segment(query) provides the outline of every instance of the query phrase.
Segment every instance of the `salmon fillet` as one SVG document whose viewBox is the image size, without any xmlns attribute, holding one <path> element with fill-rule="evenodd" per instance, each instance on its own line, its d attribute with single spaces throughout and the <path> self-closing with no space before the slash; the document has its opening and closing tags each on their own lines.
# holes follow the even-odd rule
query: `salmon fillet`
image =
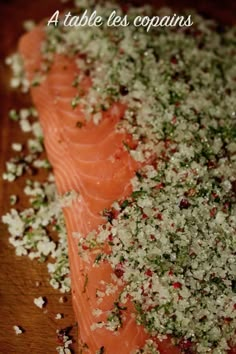
<svg viewBox="0 0 236 354">
<path fill-rule="evenodd" d="M 108 110 L 104 104 L 92 106 L 96 112 L 99 105 L 99 123 L 86 117 L 86 107 L 97 89 L 103 91 L 100 75 L 93 77 L 98 62 L 92 56 L 92 76 L 88 65 L 84 71 L 78 63 L 78 54 L 74 55 L 73 33 L 69 33 L 67 45 L 68 54 L 61 54 L 59 35 L 59 45 L 50 62 L 50 45 L 46 58 L 50 64 L 47 69 L 42 47 L 56 37 L 47 37 L 43 26 L 39 25 L 20 39 L 19 49 L 24 61 L 26 75 L 31 84 L 30 92 L 44 132 L 44 141 L 48 157 L 53 167 L 59 195 L 71 198 L 63 207 L 68 237 L 70 267 L 71 271 L 73 305 L 79 329 L 79 349 L 81 353 L 118 354 L 153 353 L 153 347 L 159 348 L 154 353 L 172 354 L 214 351 L 217 344 L 226 353 L 234 335 L 234 294 L 235 280 L 231 265 L 227 261 L 232 262 L 234 232 L 230 204 L 234 200 L 232 167 L 226 164 L 227 178 L 218 175 L 217 164 L 225 152 L 214 138 L 212 131 L 221 136 L 222 145 L 232 141 L 233 124 L 226 113 L 225 123 L 215 120 L 215 126 L 211 127 L 211 116 L 216 100 L 224 116 L 219 98 L 212 94 L 213 81 L 204 87 L 206 70 L 205 66 L 200 68 L 198 76 L 193 68 L 195 50 L 205 60 L 205 55 L 193 31 L 193 42 L 189 41 L 189 32 L 179 41 L 189 45 L 186 63 L 193 61 L 189 69 L 189 76 L 178 68 L 178 56 L 173 56 L 172 36 L 167 37 L 166 46 L 159 48 L 159 38 L 149 53 L 149 38 L 143 55 L 134 39 L 131 49 L 137 48 L 137 53 L 130 52 L 125 43 L 115 48 L 115 56 L 111 58 L 116 64 L 110 72 L 118 81 L 117 87 L 108 79 Z M 228 74 L 224 76 L 224 67 L 216 54 L 206 60 L 215 68 L 215 83 L 223 85 L 229 97 L 226 103 L 230 106 L 231 89 L 226 86 L 234 86 Z M 104 36 L 99 39 L 94 31 L 90 47 L 104 46 L 109 59 L 109 51 L 104 42 Z M 82 36 L 75 43 L 76 49 L 86 47 L 86 33 L 82 32 Z M 136 143 L 134 137 L 141 140 L 136 144 L 141 148 L 142 159 L 132 158 L 141 152 L 132 148 Z M 224 247 L 225 237 L 219 239 L 228 227 L 229 249 Z M 133 70 L 137 76 L 134 86 L 129 85 L 128 79 Z M 150 85 L 145 87 L 138 78 L 143 75 L 141 64 L 145 66 L 144 78 Z M 221 201 L 215 184 L 223 186 L 223 196 Z M 112 61 L 100 59 L 107 72 Z M 110 231 L 118 238 L 118 242 L 109 242 Z M 214 260 L 205 263 L 205 252 L 211 258 L 211 248 Z M 116 220 L 114 201 L 120 202 Z M 160 76 L 168 52 L 167 58 L 170 62 Z M 166 85 L 166 72 L 172 75 L 170 82 Z M 218 256 L 223 249 L 221 270 Z M 126 62 L 122 61 L 123 47 L 126 51 Z M 207 146 L 201 134 L 201 128 L 206 136 Z M 113 33 L 107 31 L 105 35 L 109 40 Z M 143 38 L 141 33 L 139 45 L 143 48 Z M 123 282 L 123 274 L 128 280 L 128 285 Z M 211 188 L 207 192 L 205 178 Z M 125 295 L 125 302 L 121 300 L 122 290 Z M 169 337 L 171 332 L 178 346 Z M 116 78 L 118 66 L 122 73 Z M 235 147 L 228 144 L 232 154 Z M 104 233 L 106 241 L 99 242 Z M 116 89 L 125 91 L 116 95 Z M 122 100 L 128 91 L 128 100 Z M 128 110 L 136 104 L 134 112 Z M 115 47 L 118 39 L 113 37 Z M 73 84 L 78 79 L 79 87 Z M 211 152 L 211 143 L 216 150 Z M 132 285 L 137 286 L 132 294 Z M 137 54 L 136 63 L 132 56 Z M 53 35 L 58 35 L 56 27 Z M 123 63 L 128 66 L 123 71 Z M 219 50 L 213 46 L 211 51 Z M 209 103 L 204 101 L 210 96 Z M 100 82 L 96 88 L 96 79 Z M 161 332 L 166 336 L 157 336 Z M 131 112 L 132 119 L 127 118 Z"/>
<path fill-rule="evenodd" d="M 46 150 L 50 161 L 53 167 L 58 193 L 62 195 L 73 190 L 77 192 L 78 196 L 70 206 L 64 208 L 64 212 L 68 235 L 69 252 L 72 286 L 72 293 L 74 310 L 79 326 L 80 350 L 90 353 L 102 352 L 103 348 L 110 354 L 129 354 L 144 346 L 145 342 L 149 337 L 142 326 L 137 324 L 133 315 L 134 311 L 133 304 L 129 303 L 125 312 L 125 319 L 121 328 L 115 333 L 105 328 L 90 329 L 94 322 L 106 320 L 106 311 L 111 310 L 120 292 L 118 287 L 114 293 L 105 295 L 102 302 L 98 304 L 96 292 L 105 290 L 103 284 L 107 282 L 115 285 L 112 277 L 114 273 L 110 265 L 104 262 L 97 267 L 92 266 L 94 258 L 92 254 L 90 262 L 85 261 L 78 255 L 78 240 L 72 233 L 78 233 L 83 237 L 107 220 L 101 215 L 103 210 L 110 207 L 115 200 L 127 197 L 132 192 L 130 181 L 138 167 L 137 163 L 124 148 L 123 142 L 129 139 L 129 135 L 115 132 L 116 125 L 124 114 L 125 107 L 118 103 L 113 105 L 108 111 L 103 113 L 101 122 L 98 126 L 91 122 L 87 123 L 79 106 L 72 110 L 71 101 L 77 91 L 71 84 L 79 70 L 73 60 L 61 55 L 56 55 L 50 70 L 40 85 L 31 88 L 32 99 L 38 111 L 44 133 Z M 19 45 L 19 50 L 23 58 L 27 76 L 30 81 L 39 69 L 42 60 L 40 50 L 44 35 L 40 26 L 23 36 Z M 165 340 L 158 344 L 163 353 L 180 353 L 180 350 L 173 346 L 169 340 Z M 104 313 L 96 318 L 92 312 L 99 307 Z M 89 81 L 84 83 L 84 89 L 90 85 Z M 77 126 L 78 121 L 84 125 L 80 129 Z"/>
</svg>

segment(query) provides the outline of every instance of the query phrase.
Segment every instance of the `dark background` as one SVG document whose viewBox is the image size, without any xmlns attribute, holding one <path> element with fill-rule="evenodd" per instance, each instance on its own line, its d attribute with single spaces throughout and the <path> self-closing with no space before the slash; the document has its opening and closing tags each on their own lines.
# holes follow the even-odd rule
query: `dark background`
<svg viewBox="0 0 236 354">
<path fill-rule="evenodd" d="M 0 354 L 52 354 L 56 353 L 56 329 L 68 326 L 73 326 L 71 333 L 76 342 L 77 332 L 71 304 L 70 296 L 67 296 L 68 301 L 61 305 L 58 301 L 61 295 L 49 286 L 46 265 L 31 261 L 26 257 L 16 257 L 13 248 L 8 242 L 8 234 L 5 226 L 0 223 L 0 344 Z M 37 21 L 51 14 L 56 10 L 65 7 L 57 0 L 42 1 L 26 0 L 1 0 L 0 5 L 0 127 L 0 176 L 4 170 L 5 163 L 12 155 L 10 147 L 11 142 L 23 142 L 25 138 L 20 132 L 16 123 L 9 121 L 7 112 L 13 107 L 19 107 L 28 100 L 17 93 L 10 90 L 8 82 L 10 74 L 4 64 L 4 58 L 16 49 L 19 36 L 23 33 L 22 26 L 23 21 L 31 18 Z M 224 0 L 208 1 L 200 0 L 196 2 L 185 0 L 174 1 L 166 0 L 151 0 L 156 7 L 168 6 L 178 10 L 185 8 L 192 8 L 196 9 L 205 16 L 214 18 L 224 24 L 236 24 L 236 1 Z M 24 184 L 23 177 L 16 183 L 10 184 L 3 181 L 0 177 L 0 216 L 7 212 L 9 208 L 9 195 L 14 194 L 22 195 L 21 190 Z M 33 298 L 46 295 L 48 303 L 44 310 L 40 310 L 33 303 Z M 24 334 L 16 336 L 13 329 L 13 325 L 21 325 L 25 330 Z M 64 313 L 64 320 L 55 320 L 56 313 Z M 135 0 L 131 3 L 144 4 L 142 0 Z M 21 197 L 21 205 L 26 205 L 26 201 Z M 40 281 L 41 285 L 36 288 L 35 281 Z M 75 341 L 74 347 L 78 346 Z M 121 1 L 126 5 L 126 1 Z"/>
</svg>

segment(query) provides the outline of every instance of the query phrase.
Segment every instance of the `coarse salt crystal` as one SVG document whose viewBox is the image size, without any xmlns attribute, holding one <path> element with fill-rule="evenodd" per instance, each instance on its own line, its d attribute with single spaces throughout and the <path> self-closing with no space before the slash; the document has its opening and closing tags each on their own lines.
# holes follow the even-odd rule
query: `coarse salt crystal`
<svg viewBox="0 0 236 354">
<path fill-rule="evenodd" d="M 60 304 L 61 303 L 65 303 L 66 301 L 67 300 L 65 296 L 61 296 L 59 299 Z"/>
<path fill-rule="evenodd" d="M 63 318 L 63 315 L 59 313 L 58 312 L 55 316 L 55 319 L 58 320 Z"/>
<path fill-rule="evenodd" d="M 21 128 L 23 132 L 30 132 L 31 130 L 31 126 L 28 120 L 26 119 L 22 120 L 21 119 L 20 124 Z"/>
<path fill-rule="evenodd" d="M 45 301 L 41 295 L 40 297 L 36 298 L 34 298 L 34 304 L 38 307 L 42 309 L 45 303 Z"/>
<path fill-rule="evenodd" d="M 13 328 L 17 336 L 18 335 L 23 333 L 23 331 L 19 326 L 15 325 L 14 324 Z"/>
<path fill-rule="evenodd" d="M 19 152 L 22 151 L 22 144 L 18 143 L 13 143 L 12 145 L 12 149 L 15 151 Z"/>
</svg>

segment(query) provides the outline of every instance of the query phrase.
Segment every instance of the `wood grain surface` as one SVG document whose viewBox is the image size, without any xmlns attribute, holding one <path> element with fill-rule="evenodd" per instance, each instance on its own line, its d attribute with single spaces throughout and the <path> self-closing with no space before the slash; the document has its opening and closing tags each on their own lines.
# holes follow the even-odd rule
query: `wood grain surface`
<svg viewBox="0 0 236 354">
<path fill-rule="evenodd" d="M 31 261 L 26 257 L 17 257 L 13 248 L 8 241 L 8 235 L 6 227 L 0 223 L 0 343 L 0 354 L 52 354 L 56 353 L 57 340 L 56 329 L 72 326 L 71 333 L 74 339 L 74 350 L 77 354 L 76 347 L 77 330 L 73 313 L 70 295 L 67 296 L 67 300 L 64 304 L 59 303 L 60 293 L 49 286 L 47 269 L 45 264 L 40 264 L 36 261 Z M 4 58 L 16 49 L 18 39 L 23 32 L 22 27 L 22 21 L 32 18 L 37 21 L 51 14 L 57 9 L 62 9 L 63 5 L 58 0 L 40 1 L 16 0 L 0 1 L 0 58 L 1 62 L 0 69 L 0 150 L 0 176 L 5 168 L 5 162 L 13 155 L 10 148 L 11 142 L 24 142 L 25 138 L 20 131 L 16 123 L 12 122 L 8 119 L 8 112 L 10 108 L 23 106 L 30 99 L 10 90 L 9 85 L 10 74 L 4 63 Z M 164 5 L 172 6 L 177 9 L 186 8 L 195 8 L 206 16 L 210 16 L 223 23 L 236 24 L 236 1 L 205 1 L 201 0 L 197 2 L 184 0 L 178 1 L 163 0 L 157 1 L 151 1 L 158 7 Z M 21 207 L 26 206 L 26 201 L 21 193 L 24 185 L 24 178 L 20 178 L 16 183 L 6 183 L 0 178 L 0 216 L 9 211 L 9 195 L 14 194 L 21 196 Z M 34 298 L 40 296 L 46 296 L 48 305 L 42 310 L 36 307 L 33 302 Z M 20 325 L 26 331 L 21 335 L 16 336 L 13 329 L 13 325 Z M 61 320 L 55 320 L 56 313 L 63 313 L 65 317 Z M 36 281 L 40 281 L 40 286 L 36 286 Z M 139 0 L 136 0 L 135 3 L 143 3 Z"/>
</svg>

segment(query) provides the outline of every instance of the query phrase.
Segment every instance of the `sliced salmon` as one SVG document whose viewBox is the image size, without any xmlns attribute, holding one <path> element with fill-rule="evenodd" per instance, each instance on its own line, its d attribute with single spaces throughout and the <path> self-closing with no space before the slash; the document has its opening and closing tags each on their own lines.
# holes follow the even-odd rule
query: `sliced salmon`
<svg viewBox="0 0 236 354">
<path fill-rule="evenodd" d="M 104 281 L 116 285 L 113 279 L 113 271 L 109 263 L 101 262 L 98 267 L 93 266 L 93 255 L 87 262 L 78 253 L 78 239 L 72 235 L 76 232 L 83 237 L 107 221 L 102 215 L 103 210 L 110 207 L 115 200 L 127 197 L 131 192 L 131 180 L 138 168 L 138 164 L 125 149 L 123 142 L 129 138 L 128 134 L 117 133 L 115 129 L 117 123 L 123 116 L 125 107 L 118 103 L 113 105 L 107 112 L 102 112 L 102 121 L 97 126 L 92 122 L 87 123 L 79 105 L 73 109 L 71 103 L 78 90 L 71 85 L 78 71 L 75 61 L 62 55 L 55 55 L 54 61 L 51 68 L 39 86 L 31 88 L 32 99 L 38 111 L 44 133 L 46 150 L 50 161 L 53 166 L 58 191 L 60 195 L 73 190 L 78 193 L 77 199 L 72 202 L 71 206 L 64 208 L 64 212 L 68 235 L 70 267 L 71 271 L 73 304 L 76 317 L 79 326 L 80 352 L 95 353 L 104 348 L 106 354 L 130 354 L 142 347 L 149 336 L 141 325 L 137 324 L 133 315 L 135 311 L 132 302 L 128 302 L 127 308 L 124 312 L 124 319 L 122 327 L 118 331 L 113 332 L 105 328 L 93 328 L 93 324 L 106 319 L 107 314 L 113 307 L 122 288 L 118 286 L 111 295 L 105 294 L 101 303 L 97 296 L 97 291 L 104 292 Z M 44 36 L 43 29 L 39 26 L 20 39 L 19 50 L 23 57 L 27 76 L 30 81 L 39 69 L 42 62 L 40 49 Z M 180 353 L 180 349 L 173 346 L 170 340 L 163 340 L 159 345 L 161 353 L 170 354 Z M 102 314 L 96 317 L 93 311 L 98 308 L 102 310 Z M 85 85 L 90 85 L 89 80 Z"/>
</svg>

